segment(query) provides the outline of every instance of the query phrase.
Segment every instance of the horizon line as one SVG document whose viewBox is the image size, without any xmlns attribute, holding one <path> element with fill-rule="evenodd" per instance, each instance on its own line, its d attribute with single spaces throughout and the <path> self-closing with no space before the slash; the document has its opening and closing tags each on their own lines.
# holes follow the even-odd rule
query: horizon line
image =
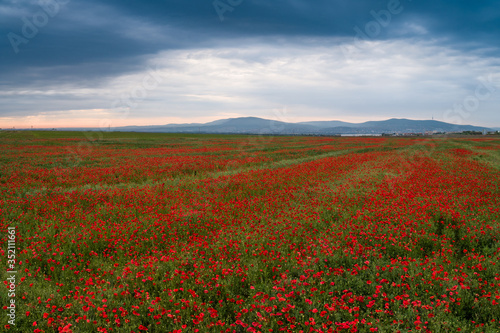
<svg viewBox="0 0 500 333">
<path fill-rule="evenodd" d="M 396 117 L 389 118 L 382 120 L 368 120 L 360 122 L 351 122 L 337 119 L 321 120 L 310 120 L 294 122 L 272 119 L 263 118 L 254 116 L 242 116 L 238 117 L 222 118 L 202 123 L 170 123 L 142 125 L 99 126 L 58 126 L 36 127 L 33 126 L 29 127 L 20 127 L 18 128 L 14 127 L 0 128 L 0 130 L 25 130 L 48 129 L 65 129 L 69 128 L 74 129 L 108 129 L 128 127 L 150 127 L 157 126 L 180 125 L 189 125 L 198 124 L 203 125 L 222 120 L 253 118 L 274 122 L 279 122 L 291 124 L 300 124 L 312 122 L 331 122 L 335 121 L 350 124 L 363 124 L 369 122 L 380 122 L 392 120 L 428 121 L 433 121 L 458 126 L 470 126 L 487 128 L 491 129 L 500 128 L 500 126 L 493 126 L 491 127 L 482 125 L 462 124 L 448 123 L 442 120 L 428 119 L 394 118 Z"/>
</svg>

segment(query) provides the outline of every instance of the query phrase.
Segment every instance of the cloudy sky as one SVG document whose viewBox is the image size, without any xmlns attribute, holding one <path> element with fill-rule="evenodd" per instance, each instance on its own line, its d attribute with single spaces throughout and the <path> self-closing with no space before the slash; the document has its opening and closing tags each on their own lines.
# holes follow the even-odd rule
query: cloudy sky
<svg viewBox="0 0 500 333">
<path fill-rule="evenodd" d="M 168 0 L 159 1 L 119 0 L 0 0 L 0 128 L 148 125 L 157 124 L 203 122 L 229 117 L 252 116 L 291 122 L 314 120 L 341 120 L 355 122 L 393 118 L 434 119 L 459 124 L 500 126 L 500 3 L 496 0 L 471 1 L 415 0 Z"/>
</svg>

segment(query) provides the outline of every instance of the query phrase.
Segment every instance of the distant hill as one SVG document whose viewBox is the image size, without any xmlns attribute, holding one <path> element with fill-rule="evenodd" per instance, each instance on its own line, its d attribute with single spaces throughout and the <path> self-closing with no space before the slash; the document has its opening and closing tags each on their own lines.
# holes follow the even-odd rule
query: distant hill
<svg viewBox="0 0 500 333">
<path fill-rule="evenodd" d="M 490 130 L 489 128 L 467 125 L 457 125 L 439 121 L 431 120 L 420 120 L 398 119 L 395 118 L 382 121 L 372 121 L 356 124 L 345 125 L 341 128 L 334 128 L 328 129 L 334 132 L 337 131 L 342 131 L 343 134 L 353 130 L 357 133 L 414 133 L 437 132 L 448 132 L 477 131 Z"/>
<path fill-rule="evenodd" d="M 391 119 L 380 121 L 370 121 L 362 123 L 350 123 L 336 120 L 330 121 L 317 121 L 294 123 L 283 122 L 255 117 L 242 117 L 217 120 L 207 123 L 175 124 L 144 126 L 128 126 L 111 128 L 111 130 L 116 131 L 155 132 L 184 133 L 229 133 L 252 134 L 303 134 L 320 135 L 353 134 L 413 133 L 442 132 L 446 133 L 468 131 L 491 131 L 491 128 L 481 127 L 469 125 L 458 125 L 432 120 Z M 64 128 L 67 130 L 99 130 L 88 128 Z"/>
</svg>

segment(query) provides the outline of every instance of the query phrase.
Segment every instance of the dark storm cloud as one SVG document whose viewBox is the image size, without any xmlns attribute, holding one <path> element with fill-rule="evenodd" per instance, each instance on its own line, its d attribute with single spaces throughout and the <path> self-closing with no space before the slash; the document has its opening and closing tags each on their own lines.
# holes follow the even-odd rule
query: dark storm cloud
<svg viewBox="0 0 500 333">
<path fill-rule="evenodd" d="M 380 19 L 385 20 L 383 13 L 389 5 L 400 8 L 400 13 L 391 15 L 389 26 L 382 28 L 375 38 L 408 38 L 422 33 L 408 28 L 408 24 L 417 24 L 427 31 L 424 38 L 443 38 L 451 43 L 484 47 L 498 47 L 500 42 L 497 37 L 500 31 L 500 7 L 496 1 L 443 1 L 393 0 L 375 1 L 279 0 L 275 1 L 245 0 L 220 1 L 192 0 L 188 2 L 179 0 L 155 1 L 99 1 L 59 0 L 56 10 L 52 4 L 58 0 L 24 1 L 3 1 L 0 11 L 1 24 L 0 28 L 1 40 L 0 71 L 6 73 L 32 66 L 78 65 L 85 63 L 96 63 L 95 73 L 85 70 L 84 75 L 112 74 L 120 70 L 117 65 L 123 61 L 123 70 L 134 70 L 133 59 L 167 49 L 196 47 L 217 42 L 224 38 L 277 35 L 288 36 L 324 36 L 355 37 L 355 25 L 363 31 L 369 21 L 376 21 L 374 13 L 381 14 Z M 25 38 L 24 32 L 29 31 L 34 19 L 33 15 L 43 25 L 32 38 Z M 42 7 L 52 10 L 45 25 L 41 13 Z M 8 33 L 14 33 L 28 43 L 9 40 Z M 115 64 L 104 71 L 101 64 Z M 218 4 L 219 14 L 213 4 Z M 220 7 L 221 2 L 228 7 Z M 224 21 L 217 15 L 222 14 Z"/>
</svg>

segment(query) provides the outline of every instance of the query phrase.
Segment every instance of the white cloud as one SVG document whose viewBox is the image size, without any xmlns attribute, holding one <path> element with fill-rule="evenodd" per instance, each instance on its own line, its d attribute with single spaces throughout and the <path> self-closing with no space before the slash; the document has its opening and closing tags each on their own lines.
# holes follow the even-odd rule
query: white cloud
<svg viewBox="0 0 500 333">
<path fill-rule="evenodd" d="M 477 85 L 479 77 L 500 72 L 497 59 L 481 57 L 477 54 L 467 54 L 443 47 L 434 41 L 427 42 L 412 40 L 376 41 L 354 44 L 342 40 L 316 39 L 314 43 L 298 39 L 284 44 L 238 41 L 237 46 L 221 46 L 217 48 L 165 51 L 151 57 L 142 72 L 118 76 L 93 88 L 63 87 L 46 87 L 23 92 L 3 91 L 4 97 L 10 94 L 43 97 L 46 104 L 50 106 L 52 96 L 56 98 L 65 97 L 65 102 L 58 101 L 59 110 L 63 104 L 69 109 L 108 109 L 116 114 L 123 112 L 123 105 L 118 109 L 115 102 L 128 95 L 133 105 L 126 117 L 116 118 L 112 126 L 139 124 L 161 124 L 174 119 L 178 122 L 200 122 L 226 117 L 226 115 L 257 116 L 275 119 L 272 109 L 288 107 L 287 121 L 330 119 L 357 121 L 403 117 L 418 119 L 437 119 L 456 102 L 461 102 Z M 494 106 L 499 99 L 498 93 L 468 118 L 469 123 L 500 126 L 500 116 Z M 36 115 L 37 103 L 23 105 Z M 145 79 L 155 76 L 157 85 L 153 79 L 145 86 Z M 351 50 L 347 56 L 338 45 Z"/>
</svg>

